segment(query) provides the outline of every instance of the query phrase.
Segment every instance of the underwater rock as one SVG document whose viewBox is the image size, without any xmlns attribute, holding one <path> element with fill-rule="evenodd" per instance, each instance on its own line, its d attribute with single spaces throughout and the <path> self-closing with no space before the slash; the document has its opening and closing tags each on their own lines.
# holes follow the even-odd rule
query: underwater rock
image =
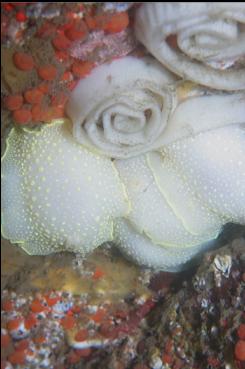
<svg viewBox="0 0 245 369">
<path fill-rule="evenodd" d="M 78 279 L 82 283 L 76 285 L 68 272 L 71 267 L 71 256 L 65 265 L 61 255 L 52 259 L 44 258 L 44 267 L 49 271 L 47 276 L 43 276 L 43 286 L 38 289 L 34 288 L 36 282 L 26 277 L 26 284 L 30 287 L 18 285 L 15 292 L 10 289 L 3 290 L 2 319 L 2 334 L 1 338 L 3 350 L 2 363 L 10 366 L 10 361 L 14 365 L 22 363 L 29 369 L 38 364 L 48 367 L 67 367 L 74 369 L 95 369 L 99 368 L 118 369 L 151 369 L 157 367 L 187 369 L 212 369 L 243 368 L 244 327 L 245 323 L 244 311 L 245 297 L 244 292 L 245 274 L 245 227 L 227 227 L 220 242 L 223 247 L 211 252 L 206 253 L 199 267 L 178 274 L 162 272 L 142 271 L 114 254 L 98 252 L 86 262 Z M 130 293 L 122 288 L 116 273 L 132 280 L 126 287 Z M 105 274 L 97 278 L 92 277 L 99 266 L 103 268 Z M 66 281 L 64 288 L 56 290 L 54 282 L 56 274 L 57 283 Z M 30 266 L 29 275 L 40 279 L 40 275 L 36 275 Z M 91 278 L 93 282 L 92 293 L 87 293 Z M 59 268 L 66 266 L 63 277 Z M 44 356 L 50 361 L 44 365 Z M 52 272 L 51 264 L 56 269 Z"/>
<path fill-rule="evenodd" d="M 220 249 L 206 254 L 199 268 L 190 275 L 182 275 L 174 284 L 169 292 L 164 292 L 161 299 L 151 311 L 146 318 L 145 324 L 141 325 L 141 332 L 134 336 L 127 339 L 116 349 L 112 352 L 108 349 L 103 352 L 101 365 L 106 368 L 149 369 L 155 368 L 202 369 L 224 369 L 228 368 L 239 369 L 244 368 L 243 352 L 245 343 L 244 336 L 245 319 L 244 312 L 245 297 L 244 290 L 245 277 L 244 273 L 245 267 L 245 229 L 244 227 L 236 235 L 242 237 L 235 239 Z M 154 278 L 154 285 L 162 286 L 160 281 L 166 279 L 164 274 L 159 274 L 157 283 L 157 274 Z M 89 363 L 86 368 L 97 368 Z"/>
</svg>

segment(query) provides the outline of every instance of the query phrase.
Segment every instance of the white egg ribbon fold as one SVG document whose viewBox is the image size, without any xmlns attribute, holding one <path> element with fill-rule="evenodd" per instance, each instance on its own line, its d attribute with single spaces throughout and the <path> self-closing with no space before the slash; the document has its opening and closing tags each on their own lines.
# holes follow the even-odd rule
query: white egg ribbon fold
<svg viewBox="0 0 245 369">
<path fill-rule="evenodd" d="M 125 158 L 137 155 L 155 148 L 167 125 L 174 103 L 174 97 L 170 88 L 169 84 L 175 81 L 175 77 L 151 57 L 142 59 L 131 57 L 126 57 L 103 65 L 95 69 L 90 76 L 80 81 L 72 93 L 67 109 L 67 112 L 73 123 L 73 135 L 78 142 L 104 155 L 115 158 Z"/>
<path fill-rule="evenodd" d="M 205 89 L 193 83 L 187 82 L 176 82 L 175 77 L 151 57 L 144 58 L 126 57 L 98 67 L 86 78 L 80 81 L 72 93 L 68 105 L 67 112 L 73 123 L 73 135 L 76 141 L 99 154 L 112 158 L 125 159 L 154 150 L 157 150 L 167 144 L 203 132 L 232 124 L 244 123 L 245 109 L 245 93 L 223 93 L 212 90 Z"/>
<path fill-rule="evenodd" d="M 168 144 L 190 137 L 194 137 L 199 134 L 227 126 L 245 123 L 245 93 L 241 92 L 235 93 L 226 92 L 222 93 L 209 89 L 203 89 L 199 86 L 188 82 L 181 82 L 176 88 L 176 107 L 171 114 L 165 131 L 160 143 L 162 147 Z"/>
<path fill-rule="evenodd" d="M 212 88 L 226 90 L 241 90 L 245 88 L 245 73 L 244 69 L 245 53 L 245 4 L 237 2 L 223 3 L 214 2 L 212 3 L 202 2 L 198 3 L 168 2 L 160 2 L 158 3 L 147 3 L 142 5 L 137 12 L 135 28 L 137 38 L 161 63 L 173 72 L 185 79 L 188 79 Z M 174 40 L 175 45 L 171 44 L 170 37 Z"/>
</svg>

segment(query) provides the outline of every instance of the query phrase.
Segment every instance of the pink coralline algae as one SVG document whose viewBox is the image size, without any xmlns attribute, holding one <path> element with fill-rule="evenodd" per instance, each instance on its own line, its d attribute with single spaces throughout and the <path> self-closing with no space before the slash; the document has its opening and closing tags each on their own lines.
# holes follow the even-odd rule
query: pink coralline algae
<svg viewBox="0 0 245 369">
<path fill-rule="evenodd" d="M 127 29 L 115 34 L 107 34 L 103 31 L 96 31 L 91 33 L 88 38 L 86 42 L 82 42 L 78 41 L 73 43 L 69 51 L 70 55 L 75 58 L 82 60 L 86 60 L 95 61 L 95 65 L 100 65 L 109 60 L 119 58 L 127 55 L 135 50 L 137 45 L 137 42 L 134 37 L 132 31 Z"/>
</svg>

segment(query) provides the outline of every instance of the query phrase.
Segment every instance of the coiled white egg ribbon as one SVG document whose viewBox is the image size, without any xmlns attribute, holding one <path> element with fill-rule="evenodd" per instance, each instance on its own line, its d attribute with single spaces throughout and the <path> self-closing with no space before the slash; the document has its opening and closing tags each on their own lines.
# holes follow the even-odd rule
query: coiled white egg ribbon
<svg viewBox="0 0 245 369">
<path fill-rule="evenodd" d="M 212 2 L 214 3 L 202 2 L 198 3 L 166 2 L 161 2 L 157 3 L 147 3 L 142 5 L 137 13 L 135 29 L 137 37 L 154 56 L 164 65 L 173 72 L 182 77 L 213 88 L 227 90 L 240 90 L 245 88 L 245 4 L 236 2 L 224 3 Z"/>
<path fill-rule="evenodd" d="M 159 148 L 174 141 L 197 134 L 201 132 L 231 124 L 243 123 L 245 114 L 245 97 L 243 93 L 225 94 L 205 89 L 191 83 L 176 82 L 175 77 L 151 57 L 141 59 L 133 57 L 126 57 L 101 66 L 94 70 L 92 74 L 78 83 L 71 95 L 67 110 L 69 116 L 73 123 L 73 135 L 77 142 L 98 153 L 113 158 L 125 159 Z"/>
<path fill-rule="evenodd" d="M 116 158 L 126 158 L 155 148 L 168 123 L 170 113 L 173 109 L 174 99 L 168 84 L 176 80 L 171 73 L 162 69 L 161 65 L 152 58 L 139 59 L 132 57 L 127 57 L 103 65 L 95 69 L 91 75 L 80 81 L 71 95 L 67 111 L 73 123 L 73 135 L 78 142 L 94 150 L 103 155 Z"/>
</svg>

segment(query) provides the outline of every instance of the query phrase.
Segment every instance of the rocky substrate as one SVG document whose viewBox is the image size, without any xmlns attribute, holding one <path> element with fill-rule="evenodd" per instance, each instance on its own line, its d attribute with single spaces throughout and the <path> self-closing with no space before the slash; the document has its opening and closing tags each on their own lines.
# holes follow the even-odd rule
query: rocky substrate
<svg viewBox="0 0 245 369">
<path fill-rule="evenodd" d="M 116 349 L 102 352 L 105 357 L 103 362 L 99 359 L 90 362 L 84 366 L 80 364 L 78 368 L 145 369 L 153 368 L 158 369 L 245 369 L 245 314 L 244 310 L 245 302 L 245 238 L 238 238 L 216 251 L 206 254 L 201 265 L 191 278 L 184 278 L 182 285 L 176 293 L 170 291 L 163 296 L 149 314 L 140 333 L 137 337 L 125 339 L 121 346 Z"/>
<path fill-rule="evenodd" d="M 230 242 L 224 237 L 226 245 L 205 255 L 199 267 L 192 267 L 186 272 L 175 274 L 140 269 L 123 260 L 121 256 L 114 253 L 113 249 L 106 248 L 99 251 L 86 262 L 75 256 L 63 254 L 47 257 L 35 262 L 37 271 L 33 271 L 34 260 L 31 256 L 31 269 L 28 273 L 28 262 L 21 269 L 5 279 L 2 294 L 2 333 L 1 337 L 2 353 L 1 368 L 10 369 L 38 368 L 63 369 L 213 369 L 245 369 L 245 249 L 244 226 L 235 231 L 234 239 Z M 41 265 L 49 270 L 41 276 Z M 55 280 L 63 281 L 60 285 Z M 39 280 L 35 274 L 38 270 Z M 131 279 L 125 279 L 131 274 Z"/>
</svg>

